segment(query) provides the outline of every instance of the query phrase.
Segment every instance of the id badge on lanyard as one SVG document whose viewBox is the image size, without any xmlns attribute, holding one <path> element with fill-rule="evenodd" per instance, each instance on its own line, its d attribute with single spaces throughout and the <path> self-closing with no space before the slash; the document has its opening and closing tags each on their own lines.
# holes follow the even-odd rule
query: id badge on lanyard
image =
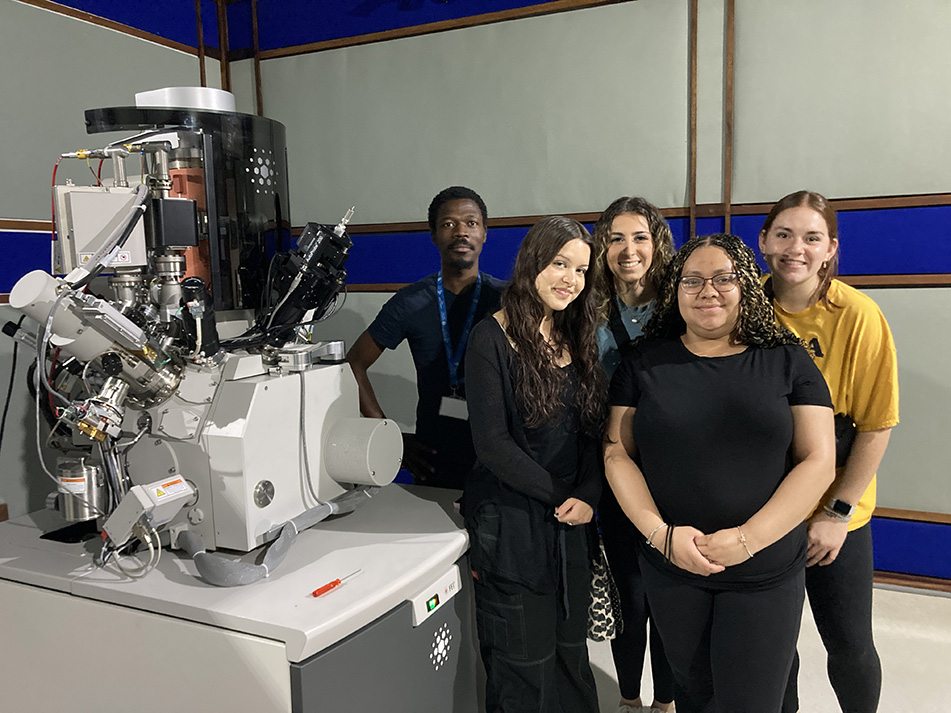
<svg viewBox="0 0 951 713">
<path fill-rule="evenodd" d="M 442 397 L 440 405 L 439 416 L 468 420 L 468 411 L 465 399 L 457 394 L 461 383 L 458 377 L 458 369 L 464 354 L 469 334 L 472 327 L 481 291 L 482 279 L 481 271 L 477 278 L 469 310 L 457 348 L 453 350 L 450 336 L 442 273 L 440 269 L 437 280 L 437 294 L 443 340 L 449 371 L 449 380 L 453 395 Z"/>
<path fill-rule="evenodd" d="M 464 420 L 468 420 L 468 414 L 467 403 L 465 399 L 458 396 L 443 396 L 441 399 L 439 414 L 441 416 Z"/>
</svg>

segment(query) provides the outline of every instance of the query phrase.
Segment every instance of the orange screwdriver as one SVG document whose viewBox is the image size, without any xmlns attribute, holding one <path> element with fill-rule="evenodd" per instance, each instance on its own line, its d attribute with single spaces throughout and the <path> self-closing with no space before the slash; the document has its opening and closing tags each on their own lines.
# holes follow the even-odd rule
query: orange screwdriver
<svg viewBox="0 0 951 713">
<path fill-rule="evenodd" d="M 359 569 L 354 572 L 342 578 L 336 579 L 314 590 L 311 594 L 312 597 L 318 597 L 334 589 L 339 586 L 345 581 L 363 570 Z"/>
</svg>

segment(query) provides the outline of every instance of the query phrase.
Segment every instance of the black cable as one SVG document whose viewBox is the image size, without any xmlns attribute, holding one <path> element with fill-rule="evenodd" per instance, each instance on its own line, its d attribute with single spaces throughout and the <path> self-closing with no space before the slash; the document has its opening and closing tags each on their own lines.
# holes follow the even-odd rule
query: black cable
<svg viewBox="0 0 951 713">
<path fill-rule="evenodd" d="M 11 400 L 15 379 L 17 357 L 18 345 L 18 341 L 14 340 L 10 378 L 4 405 L 2 416 L 0 419 L 0 451 L 2 448 L 3 436 L 5 432 L 5 426 Z M 20 317 L 17 324 L 18 329 L 22 325 L 25 315 Z"/>
</svg>

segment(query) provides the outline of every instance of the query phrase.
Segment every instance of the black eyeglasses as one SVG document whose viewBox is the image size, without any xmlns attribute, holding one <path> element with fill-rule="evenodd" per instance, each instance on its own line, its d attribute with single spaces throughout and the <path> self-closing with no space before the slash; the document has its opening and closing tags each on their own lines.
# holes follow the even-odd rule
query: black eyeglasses
<svg viewBox="0 0 951 713">
<path fill-rule="evenodd" d="M 723 293 L 729 292 L 736 288 L 739 278 L 737 273 L 729 272 L 731 273 L 721 273 L 709 278 L 696 277 L 694 276 L 682 277 L 679 281 L 681 287 L 686 294 L 698 294 L 703 290 L 706 283 L 709 281 L 718 292 Z"/>
</svg>

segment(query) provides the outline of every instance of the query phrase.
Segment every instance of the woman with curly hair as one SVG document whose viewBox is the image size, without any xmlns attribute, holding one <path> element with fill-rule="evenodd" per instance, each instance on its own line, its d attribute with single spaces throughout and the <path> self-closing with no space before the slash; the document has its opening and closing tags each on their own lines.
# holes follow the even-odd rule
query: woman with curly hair
<svg viewBox="0 0 951 713">
<path fill-rule="evenodd" d="M 873 563 L 870 519 L 875 506 L 876 471 L 888 444 L 891 428 L 898 424 L 898 386 L 896 350 L 888 324 L 877 305 L 868 296 L 836 279 L 839 247 L 836 214 L 823 195 L 800 190 L 784 197 L 771 209 L 761 231 L 758 244 L 771 273 L 765 287 L 773 302 L 779 323 L 801 336 L 810 346 L 817 365 L 829 386 L 834 406 L 837 438 L 836 470 L 833 485 L 822 495 L 807 522 L 808 538 L 806 588 L 814 619 L 828 654 L 828 675 L 843 712 L 872 713 L 878 709 L 882 678 L 881 665 L 872 636 L 872 591 Z M 796 676 L 799 667 L 794 664 L 783 710 L 792 713 L 799 709 Z"/>
<path fill-rule="evenodd" d="M 641 197 L 621 197 L 612 202 L 595 225 L 594 235 L 601 277 L 598 287 L 600 324 L 597 334 L 601 362 L 609 380 L 651 316 L 663 274 L 674 253 L 672 233 L 659 209 Z M 650 641 L 653 700 L 651 706 L 642 706 L 640 690 L 648 638 L 649 608 L 635 551 L 636 530 L 621 509 L 611 491 L 603 493 L 598 515 L 601 534 L 619 596 L 623 628 L 610 643 L 621 696 L 617 713 L 662 713 L 673 709 L 674 689 L 673 677 L 656 627 L 651 623 Z"/>
<path fill-rule="evenodd" d="M 466 481 L 462 507 L 470 537 L 479 641 L 487 675 L 486 710 L 490 712 L 598 713 L 597 693 L 587 657 L 586 629 L 590 582 L 587 525 L 591 520 L 602 489 L 597 450 L 605 412 L 604 382 L 595 340 L 597 306 L 593 286 L 592 238 L 579 222 L 561 217 L 548 217 L 535 224 L 526 235 L 516 258 L 511 282 L 502 295 L 502 309 L 473 328 L 467 351 L 468 408 L 477 461 Z"/>
<path fill-rule="evenodd" d="M 829 390 L 800 340 L 775 322 L 752 251 L 735 236 L 722 234 L 688 240 L 669 266 L 658 296 L 658 305 L 642 339 L 618 369 L 612 382 L 605 450 L 606 477 L 624 511 L 643 536 L 639 554 L 647 597 L 677 683 L 677 709 L 682 713 L 778 713 L 797 641 L 804 595 L 803 574 L 806 558 L 804 518 L 832 478 L 834 444 Z"/>
</svg>

